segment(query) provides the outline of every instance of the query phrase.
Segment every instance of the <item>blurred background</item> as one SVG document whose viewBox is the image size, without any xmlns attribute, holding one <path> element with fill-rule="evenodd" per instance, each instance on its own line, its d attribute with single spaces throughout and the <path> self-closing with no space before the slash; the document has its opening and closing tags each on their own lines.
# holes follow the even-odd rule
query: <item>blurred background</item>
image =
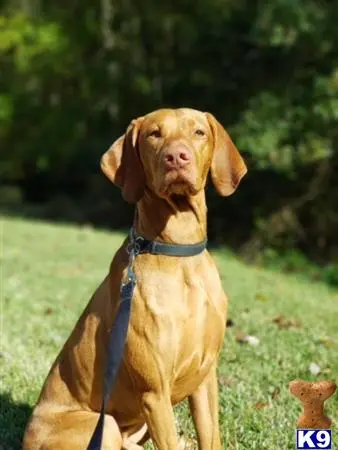
<svg viewBox="0 0 338 450">
<path fill-rule="evenodd" d="M 122 134 L 131 119 L 157 108 L 186 106 L 212 112 L 227 129 L 245 158 L 249 168 L 249 173 L 234 196 L 228 199 L 218 199 L 211 186 L 208 193 L 209 215 L 209 236 L 214 245 L 226 244 L 240 253 L 243 258 L 256 263 L 278 263 L 284 270 L 300 270 L 309 264 L 319 264 L 325 271 L 319 273 L 331 283 L 338 283 L 338 1 L 321 0 L 182 0 L 178 2 L 147 0 L 60 0 L 56 2 L 39 0 L 8 0 L 1 5 L 0 24 L 1 69 L 0 74 L 0 208 L 4 212 L 58 221 L 68 221 L 113 229 L 129 227 L 134 209 L 123 202 L 119 191 L 108 182 L 98 169 L 100 156 L 116 137 Z"/>
</svg>

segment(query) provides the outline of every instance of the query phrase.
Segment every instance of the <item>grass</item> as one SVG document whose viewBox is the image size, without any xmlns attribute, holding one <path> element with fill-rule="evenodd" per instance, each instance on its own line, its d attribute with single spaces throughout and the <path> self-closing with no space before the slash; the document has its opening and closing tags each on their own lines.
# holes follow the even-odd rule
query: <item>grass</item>
<svg viewBox="0 0 338 450">
<path fill-rule="evenodd" d="M 228 329 L 219 365 L 220 401 L 220 421 L 224 444 L 226 449 L 274 449 L 294 449 L 295 424 L 301 409 L 297 400 L 288 393 L 288 383 L 295 378 L 312 379 L 338 379 L 338 293 L 324 283 L 312 282 L 294 275 L 284 275 L 277 272 L 246 266 L 227 250 L 214 251 L 226 290 L 230 298 L 230 316 L 234 325 Z M 49 367 L 95 288 L 105 275 L 113 254 L 123 239 L 123 234 L 96 231 L 87 227 L 58 226 L 26 220 L 2 218 L 1 277 L 1 348 L 0 359 L 1 375 L 0 398 L 1 402 L 0 449 L 19 449 L 25 423 L 36 400 Z M 194 434 L 185 403 L 176 408 L 178 430 L 194 442 Z M 327 402 L 327 411 L 334 422 L 333 429 L 334 441 L 337 447 L 338 393 Z M 244 334 L 259 338 L 258 346 L 240 342 Z M 309 369 L 310 363 L 316 363 L 322 372 L 313 376 Z"/>
</svg>

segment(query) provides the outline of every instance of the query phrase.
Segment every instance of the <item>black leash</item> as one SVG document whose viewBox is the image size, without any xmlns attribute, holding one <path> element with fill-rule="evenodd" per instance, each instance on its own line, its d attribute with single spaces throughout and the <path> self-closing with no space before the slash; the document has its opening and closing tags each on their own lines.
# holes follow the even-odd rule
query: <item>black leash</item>
<svg viewBox="0 0 338 450">
<path fill-rule="evenodd" d="M 141 236 L 137 236 L 134 228 L 131 228 L 129 235 L 129 242 L 127 246 L 127 251 L 129 255 L 129 260 L 127 272 L 127 280 L 121 283 L 120 294 L 120 304 L 112 327 L 110 333 L 107 354 L 106 370 L 104 379 L 103 398 L 99 420 L 86 450 L 101 450 L 103 433 L 105 412 L 109 399 L 110 393 L 115 381 L 122 358 L 128 329 L 131 307 L 131 302 L 136 284 L 136 278 L 133 269 L 133 263 L 138 254 L 147 253 L 157 255 L 161 255 L 183 257 L 194 256 L 199 254 L 204 251 L 207 245 L 207 239 L 197 244 L 169 244 L 156 241 L 147 240 Z"/>
</svg>

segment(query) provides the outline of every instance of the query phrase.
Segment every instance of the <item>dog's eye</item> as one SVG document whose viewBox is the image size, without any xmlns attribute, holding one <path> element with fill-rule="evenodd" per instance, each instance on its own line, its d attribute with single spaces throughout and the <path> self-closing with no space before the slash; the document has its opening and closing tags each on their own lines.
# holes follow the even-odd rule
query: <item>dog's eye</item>
<svg viewBox="0 0 338 450">
<path fill-rule="evenodd" d="M 156 129 L 152 131 L 149 134 L 149 136 L 157 138 L 160 138 L 161 136 L 161 134 L 160 130 Z"/>
<path fill-rule="evenodd" d="M 205 132 L 201 129 L 197 129 L 196 131 L 195 129 L 195 134 L 199 136 L 205 136 Z"/>
</svg>

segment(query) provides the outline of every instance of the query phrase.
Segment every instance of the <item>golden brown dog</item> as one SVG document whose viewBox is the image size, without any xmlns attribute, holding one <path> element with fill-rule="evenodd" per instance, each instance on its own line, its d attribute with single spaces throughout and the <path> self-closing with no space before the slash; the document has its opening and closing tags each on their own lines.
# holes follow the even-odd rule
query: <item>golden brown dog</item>
<svg viewBox="0 0 338 450">
<path fill-rule="evenodd" d="M 103 449 L 139 449 L 149 435 L 158 450 L 178 450 L 178 443 L 172 406 L 188 397 L 200 450 L 221 449 L 218 419 L 218 391 L 216 373 L 217 356 L 222 346 L 225 329 L 227 302 L 216 266 L 206 249 L 201 254 L 191 257 L 170 257 L 161 255 L 141 254 L 135 259 L 134 268 L 137 278 L 124 357 L 111 397 L 105 420 Z M 204 190 L 209 170 L 216 189 L 220 195 L 227 196 L 233 193 L 247 170 L 242 158 L 225 130 L 211 114 L 183 108 L 159 110 L 132 121 L 125 134 L 116 141 L 102 158 L 102 169 L 111 181 L 121 188 L 123 196 L 128 202 L 136 203 L 137 214 L 134 225 L 138 234 L 149 239 L 181 244 L 201 242 L 206 236 L 206 207 Z M 108 274 L 96 291 L 50 370 L 24 436 L 24 450 L 82 450 L 86 448 L 98 420 L 102 397 L 102 389 L 109 332 L 118 306 L 120 285 L 125 276 L 128 259 L 125 242 L 115 255 Z"/>
</svg>

